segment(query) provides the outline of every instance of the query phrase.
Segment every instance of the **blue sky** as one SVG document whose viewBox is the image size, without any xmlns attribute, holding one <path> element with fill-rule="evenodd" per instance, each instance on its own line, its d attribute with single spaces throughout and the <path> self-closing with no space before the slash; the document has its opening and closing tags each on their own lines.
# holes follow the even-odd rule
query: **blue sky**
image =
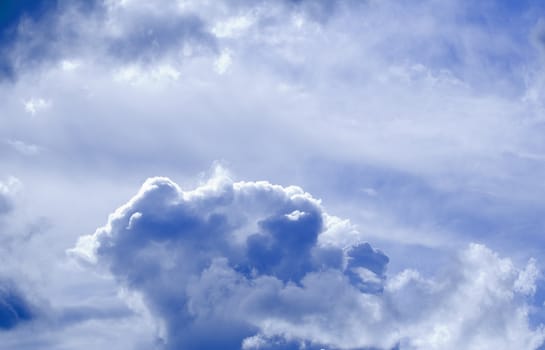
<svg viewBox="0 0 545 350">
<path fill-rule="evenodd" d="M 249 349 L 545 349 L 544 229 L 545 121 L 545 8 L 541 1 L 329 0 L 143 1 L 139 0 L 61 1 L 4 1 L 0 6 L 0 344 L 7 349 Z"/>
</svg>

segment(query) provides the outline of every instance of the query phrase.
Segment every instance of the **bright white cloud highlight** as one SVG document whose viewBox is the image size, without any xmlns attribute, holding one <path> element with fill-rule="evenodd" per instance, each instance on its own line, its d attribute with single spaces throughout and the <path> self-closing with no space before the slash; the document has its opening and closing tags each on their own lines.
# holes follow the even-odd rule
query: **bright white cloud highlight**
<svg viewBox="0 0 545 350">
<path fill-rule="evenodd" d="M 43 98 L 31 98 L 31 99 L 24 101 L 24 107 L 26 111 L 32 115 L 34 115 L 39 112 L 50 107 L 51 106 L 51 102 L 50 101 Z"/>
<path fill-rule="evenodd" d="M 214 63 L 215 71 L 219 74 L 221 75 L 227 72 L 232 63 L 232 55 L 230 50 L 226 49 L 221 52 L 221 53 Z"/>
</svg>

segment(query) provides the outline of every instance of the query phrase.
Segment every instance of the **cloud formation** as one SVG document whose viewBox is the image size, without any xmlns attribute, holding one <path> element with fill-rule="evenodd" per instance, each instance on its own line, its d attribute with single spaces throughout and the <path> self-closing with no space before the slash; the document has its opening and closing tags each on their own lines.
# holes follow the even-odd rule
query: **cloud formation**
<svg viewBox="0 0 545 350">
<path fill-rule="evenodd" d="M 212 348 L 221 344 L 223 348 L 240 348 L 244 338 L 254 335 L 268 319 L 269 305 L 278 302 L 278 317 L 282 316 L 304 295 L 307 283 L 314 284 L 317 275 L 340 280 L 347 279 L 347 289 L 380 290 L 388 259 L 384 254 L 365 243 L 344 247 L 322 243 L 319 236 L 327 230 L 325 214 L 318 201 L 297 187 L 281 187 L 264 182 L 234 183 L 224 175 L 218 175 L 194 191 L 184 192 L 173 182 L 165 178 L 154 178 L 147 180 L 137 195 L 112 215 L 107 225 L 91 236 L 81 238 L 73 252 L 108 267 L 123 286 L 141 293 L 151 310 L 164 322 L 165 342 L 169 348 L 189 347 Z M 301 306 L 291 312 L 291 317 L 298 318 L 308 307 Z M 213 325 L 217 334 L 211 339 L 209 332 Z M 352 288 L 347 276 L 354 282 Z"/>
<path fill-rule="evenodd" d="M 448 273 L 435 279 L 426 278 L 412 269 L 386 279 L 387 256 L 364 241 L 351 225 L 326 213 L 319 200 L 295 186 L 284 187 L 264 182 L 234 182 L 220 170 L 206 183 L 191 191 L 184 191 L 168 178 L 149 178 L 133 198 L 110 215 L 108 222 L 91 235 L 81 237 L 76 247 L 69 252 L 87 262 L 108 270 L 122 287 L 138 296 L 157 320 L 160 342 L 164 348 L 235 349 L 356 349 L 379 348 L 428 349 L 537 348 L 545 338 L 543 327 L 532 328 L 528 320 L 529 308 L 527 302 L 536 289 L 537 269 L 532 261 L 522 270 L 483 246 L 474 244 L 461 253 L 457 262 Z"/>
<path fill-rule="evenodd" d="M 55 348 L 97 349 L 103 344 L 120 349 L 149 348 L 149 318 L 128 313 L 116 296 L 116 286 L 121 286 L 131 302 L 141 297 L 140 312 L 153 314 L 164 347 L 219 347 L 209 336 L 212 327 L 223 347 L 253 349 L 342 348 L 426 349 L 535 348 L 542 342 L 543 296 L 538 285 L 541 258 L 525 265 L 519 261 L 542 254 L 545 201 L 543 123 L 542 4 L 504 2 L 416 1 L 294 0 L 164 1 L 159 4 L 143 0 L 17 1 L 40 10 L 12 21 L 0 49 L 0 74 L 14 80 L 0 83 L 0 103 L 3 107 L 0 140 L 3 176 L 15 173 L 28 187 L 28 212 L 13 212 L 13 188 L 0 185 L 0 249 L 3 269 L 14 285 L 48 299 L 51 305 L 32 339 L 35 345 L 47 338 Z M 299 189 L 252 182 L 236 183 L 219 175 L 195 191 L 184 191 L 168 179 L 149 180 L 137 197 L 120 210 L 94 235 L 82 239 L 75 253 L 109 272 L 107 277 L 89 274 L 62 259 L 80 232 L 92 232 L 111 208 L 128 198 L 143 178 L 160 173 L 188 184 L 188 177 L 218 159 L 225 160 L 245 179 L 265 178 L 274 183 L 296 183 L 327 201 L 329 212 L 342 213 L 349 221 L 328 214 L 317 200 Z M 22 348 L 29 338 L 23 326 L 1 334 L 3 347 Z M 482 245 L 466 245 L 472 241 L 484 242 L 507 256 L 517 256 L 516 265 Z M 62 323 L 62 336 L 49 331 Z M 26 280 L 36 288 L 24 288 Z"/>
</svg>

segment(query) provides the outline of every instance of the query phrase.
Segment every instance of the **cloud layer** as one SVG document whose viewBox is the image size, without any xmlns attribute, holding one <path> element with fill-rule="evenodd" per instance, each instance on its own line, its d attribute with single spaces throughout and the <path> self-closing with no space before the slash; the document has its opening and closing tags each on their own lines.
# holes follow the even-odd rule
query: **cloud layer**
<svg viewBox="0 0 545 350">
<path fill-rule="evenodd" d="M 26 185 L 21 197 L 15 195 L 19 181 L 0 182 L 0 282 L 2 314 L 11 326 L 0 330 L 2 349 L 89 349 L 110 347 L 126 350 L 158 348 L 221 348 L 272 349 L 426 349 L 537 348 L 543 339 L 543 270 L 545 174 L 543 36 L 545 6 L 535 1 L 274 0 L 167 0 L 159 2 L 136 0 L 7 0 L 0 3 L 0 179 L 15 175 Z M 129 199 L 144 179 L 156 174 L 170 177 L 151 179 L 94 234 L 82 238 L 72 254 L 96 267 L 86 270 L 64 255 L 82 233 L 93 232 L 113 208 Z M 243 182 L 234 182 L 221 173 L 194 189 L 195 175 L 216 160 L 228 164 Z M 296 184 L 302 187 L 276 186 L 271 183 Z"/>
</svg>

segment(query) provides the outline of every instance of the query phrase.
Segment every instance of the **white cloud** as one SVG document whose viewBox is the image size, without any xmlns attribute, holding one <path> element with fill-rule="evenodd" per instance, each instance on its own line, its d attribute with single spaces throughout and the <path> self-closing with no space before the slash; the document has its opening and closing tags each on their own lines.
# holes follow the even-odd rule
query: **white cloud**
<svg viewBox="0 0 545 350">
<path fill-rule="evenodd" d="M 15 194 L 21 190 L 22 186 L 22 184 L 20 180 L 15 177 L 11 176 L 6 179 L 5 181 L 1 182 L 0 183 L 0 192 L 2 195 L 11 196 L 15 195 Z"/>
<path fill-rule="evenodd" d="M 525 269 L 516 269 L 510 260 L 501 258 L 485 246 L 473 244 L 460 254 L 458 267 L 450 272 L 452 276 L 443 276 L 432 282 L 424 280 L 415 273 L 403 272 L 400 277 L 406 283 L 400 283 L 400 278 L 394 278 L 386 290 L 391 292 L 391 296 L 399 299 L 394 303 L 406 312 L 407 320 L 401 331 L 404 335 L 401 348 L 416 349 L 481 349 L 485 348 L 510 349 L 517 348 L 536 349 L 545 341 L 545 330 L 541 324 L 535 329 L 530 326 L 528 318 L 529 307 L 526 303 L 525 294 L 519 287 L 519 280 L 528 275 L 526 270 L 536 268 L 531 261 Z M 535 286 L 535 277 L 529 277 L 527 286 Z"/>
<path fill-rule="evenodd" d="M 417 270 L 406 270 L 386 281 L 384 273 L 388 257 L 355 239 L 347 246 L 347 237 L 356 237 L 349 222 L 326 215 L 318 201 L 297 187 L 282 187 L 263 182 L 234 182 L 224 173 L 220 172 L 195 190 L 185 191 L 166 178 L 147 179 L 137 195 L 110 215 L 108 223 L 91 235 L 81 237 L 78 244 L 70 253 L 108 268 L 123 287 L 141 295 L 148 310 L 163 324 L 165 347 L 223 345 L 228 348 L 264 349 L 292 342 L 328 348 L 351 349 L 373 347 L 388 349 L 399 343 L 403 349 L 511 349 L 515 348 L 536 349 L 545 341 L 545 327 L 530 327 L 528 296 L 535 290 L 538 273 L 533 260 L 523 270 L 482 245 L 472 244 L 460 254 L 457 262 L 448 268 L 448 274 L 425 279 Z M 200 336 L 213 330 L 216 335 L 213 340 Z"/>
<path fill-rule="evenodd" d="M 127 82 L 134 85 L 140 85 L 145 86 L 146 84 L 163 83 L 167 83 L 175 81 L 179 79 L 181 74 L 179 70 L 178 70 L 170 64 L 160 65 L 151 70 L 142 67 L 138 65 L 133 64 L 120 68 L 116 73 L 114 79 L 121 82 Z"/>
<path fill-rule="evenodd" d="M 34 115 L 39 112 L 48 108 L 51 106 L 51 101 L 47 100 L 43 98 L 31 98 L 25 101 L 24 102 L 24 107 L 26 111 L 32 115 Z"/>
<path fill-rule="evenodd" d="M 280 278 L 250 277 L 220 259 L 193 274 L 193 293 L 209 292 L 226 303 L 223 310 L 197 295 L 192 296 L 195 314 L 216 316 L 230 312 L 258 329 L 244 338 L 246 346 L 297 347 L 299 342 L 312 349 L 309 339 L 348 347 L 364 344 L 389 345 L 400 339 L 403 348 L 474 348 L 493 343 L 492 330 L 498 334 L 495 347 L 530 348 L 541 340 L 541 331 L 528 326 L 527 313 L 533 312 L 532 295 L 541 293 L 535 282 L 543 265 L 541 255 L 544 199 L 543 174 L 543 76 L 539 37 L 542 25 L 534 19 L 541 11 L 509 12 L 510 21 L 506 25 L 494 3 L 484 11 L 482 2 L 425 1 L 410 5 L 402 1 L 167 1 L 158 6 L 150 1 L 108 1 L 84 12 L 65 2 L 41 21 L 23 20 L 16 43 L 2 51 L 2 64 L 13 70 L 12 81 L 0 84 L 0 103 L 3 107 L 0 139 L 20 153 L 29 155 L 44 150 L 39 157 L 20 157 L 2 147 L 2 175 L 15 174 L 31 187 L 26 194 L 30 206 L 56 228 L 43 237 L 28 239 L 35 228 L 23 226 L 19 236 L 30 241 L 5 268 L 30 276 L 55 305 L 83 300 L 105 306 L 94 294 L 115 294 L 115 281 L 62 265 L 58 258 L 80 232 L 91 232 L 107 210 L 128 197 L 136 183 L 155 174 L 178 178 L 183 185 L 195 183 L 191 176 L 217 159 L 227 161 L 242 179 L 266 178 L 275 183 L 300 185 L 326 200 L 328 212 L 318 203 L 324 227 L 318 238 L 318 261 L 338 261 L 338 251 L 370 239 L 389 251 L 394 271 L 389 279 L 367 267 L 342 266 L 337 272 L 312 271 L 303 285 L 287 286 Z M 115 347 L 134 348 L 132 341 L 117 335 L 122 333 L 151 345 L 148 322 L 135 316 L 126 322 L 90 322 L 61 332 L 68 338 L 52 342 L 62 348 L 96 348 L 115 340 Z M 272 194 L 297 195 L 299 189 L 260 183 L 219 181 L 185 192 L 166 180 L 190 204 L 217 197 L 229 200 L 225 187 L 254 194 L 267 187 Z M 237 308 L 247 292 L 259 299 L 260 286 L 271 290 L 282 306 L 295 312 L 269 318 L 254 304 L 245 304 L 250 318 L 241 317 Z M 447 258 L 473 240 L 489 244 L 508 256 L 536 256 L 536 261 L 521 269 L 483 248 L 471 246 L 454 265 Z M 121 210 L 110 221 L 125 220 L 118 230 L 138 231 L 150 218 L 161 219 L 160 210 L 144 208 L 129 215 Z M 143 257 L 163 256 L 161 271 L 176 270 L 182 265 L 175 249 L 146 241 Z M 326 303 L 318 313 L 298 309 L 294 300 L 321 300 L 317 289 L 339 294 L 341 311 Z M 95 236 L 80 239 L 79 252 L 92 262 L 108 266 L 96 253 L 100 245 Z M 233 241 L 243 245 L 250 232 L 260 232 L 259 224 L 251 220 L 231 230 Z M 290 208 L 278 214 L 294 225 L 314 217 L 306 208 Z M 273 215 L 271 210 L 247 204 L 232 210 L 235 218 Z M 17 341 L 32 338 L 23 332 L 8 336 L 10 347 L 18 348 Z M 52 118 L 24 118 L 24 113 L 39 115 L 54 105 Z M 224 278 L 229 296 L 212 284 L 215 278 Z M 335 334 L 319 316 L 325 315 L 342 333 Z M 496 294 L 479 284 L 480 278 L 495 288 Z M 474 12 L 482 14 L 487 26 L 474 19 Z M 158 189 L 145 188 L 145 200 Z M 466 303 L 484 314 L 471 314 Z M 366 322 L 356 312 L 372 314 Z M 202 207 L 204 213 L 215 205 L 208 203 Z M 171 333 L 163 324 L 163 339 Z M 156 319 L 165 314 L 152 308 Z M 355 325 L 371 331 L 362 335 Z M 372 295 L 385 284 L 381 296 Z M 233 258 L 217 246 L 220 255 Z M 169 284 L 164 290 L 178 290 Z"/>
<path fill-rule="evenodd" d="M 239 17 L 230 18 L 222 22 L 216 23 L 212 29 L 212 33 L 214 33 L 217 37 L 222 38 L 228 37 L 229 38 L 235 37 L 240 35 L 251 27 L 255 20 L 249 15 L 238 16 Z"/>
<path fill-rule="evenodd" d="M 358 295 L 358 290 L 380 289 L 388 258 L 370 246 L 356 241 L 347 246 L 331 240 L 327 246 L 322 246 L 319 236 L 324 230 L 324 214 L 318 201 L 296 186 L 283 187 L 265 182 L 234 182 L 221 170 L 206 183 L 192 191 L 182 191 L 179 186 L 166 178 L 153 178 L 146 181 L 137 195 L 110 215 L 108 223 L 89 236 L 83 236 L 70 254 L 109 269 L 125 288 L 141 294 L 148 308 L 166 328 L 165 345 L 169 348 L 214 342 L 225 343 L 225 347 L 240 346 L 245 336 L 251 336 L 253 327 L 270 330 L 276 323 L 266 315 L 270 311 L 283 318 L 283 309 L 295 308 L 300 298 L 318 298 L 314 294 L 319 290 L 315 283 L 329 285 L 332 293 L 339 287 L 350 295 Z M 204 338 L 198 329 L 205 327 L 203 331 L 215 324 L 219 333 L 214 341 Z M 272 302 L 280 297 L 278 312 L 260 305 Z M 309 289 L 294 288 L 298 281 Z M 369 272 L 363 280 L 360 267 Z M 237 311 L 237 305 L 250 303 Z M 273 295 L 267 296 L 269 287 Z"/>
<path fill-rule="evenodd" d="M 77 69 L 81 66 L 81 63 L 77 61 L 69 60 L 62 60 L 60 64 L 61 69 L 64 71 L 69 71 L 67 72 L 73 71 Z"/>
<path fill-rule="evenodd" d="M 215 70 L 218 74 L 222 75 L 228 71 L 232 63 L 232 54 L 230 50 L 226 49 L 221 52 L 221 53 L 216 60 L 214 64 Z"/>
</svg>

